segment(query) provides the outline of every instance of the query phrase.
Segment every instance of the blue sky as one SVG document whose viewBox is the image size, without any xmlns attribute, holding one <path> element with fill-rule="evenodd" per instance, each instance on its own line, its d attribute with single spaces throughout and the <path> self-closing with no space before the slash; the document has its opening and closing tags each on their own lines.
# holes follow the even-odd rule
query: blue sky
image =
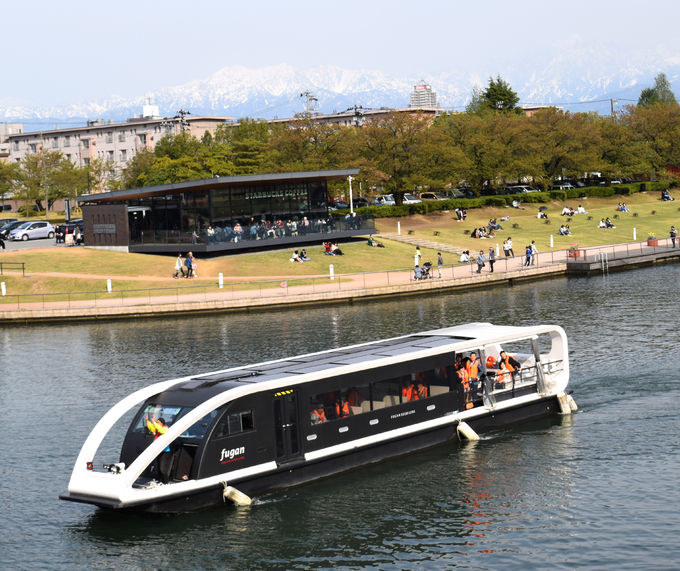
<svg viewBox="0 0 680 571">
<path fill-rule="evenodd" d="M 240 65 L 256 67 L 286 63 L 302 68 L 326 64 L 353 69 L 374 69 L 404 76 L 460 70 L 486 77 L 519 67 L 527 69 L 544 64 L 570 46 L 596 47 L 615 55 L 624 64 L 643 49 L 651 58 L 680 54 L 680 35 L 677 31 L 680 2 L 652 0 L 646 2 L 579 0 L 559 4 L 543 0 L 469 2 L 437 0 L 421 2 L 398 0 L 261 2 L 149 0 L 103 2 L 76 0 L 55 1 L 38 0 L 4 3 L 2 11 L 3 77 L 0 102 L 22 104 L 66 104 L 100 99 L 114 95 L 127 97 L 205 77 L 225 66 Z"/>
</svg>

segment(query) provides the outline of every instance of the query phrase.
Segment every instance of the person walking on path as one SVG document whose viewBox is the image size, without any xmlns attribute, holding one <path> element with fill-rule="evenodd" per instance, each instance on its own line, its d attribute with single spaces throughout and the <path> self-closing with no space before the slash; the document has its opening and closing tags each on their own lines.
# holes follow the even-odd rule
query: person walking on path
<svg viewBox="0 0 680 571">
<path fill-rule="evenodd" d="M 441 252 L 437 252 L 437 256 L 438 277 L 442 279 L 442 268 L 444 264 L 443 258 Z"/>
<path fill-rule="evenodd" d="M 422 254 L 419 247 L 417 245 L 414 257 L 414 266 L 421 266 Z"/>
<path fill-rule="evenodd" d="M 503 248 L 505 256 L 505 257 L 509 257 L 514 256 L 513 246 L 511 237 L 509 237 L 504 241 L 503 246 Z"/>
<path fill-rule="evenodd" d="M 527 245 L 525 251 L 525 261 L 524 266 L 527 267 L 530 265 L 532 256 L 532 252 L 531 245 Z"/>
<path fill-rule="evenodd" d="M 494 247 L 490 247 L 489 250 L 489 257 L 488 255 L 490 269 L 490 273 L 494 273 L 494 265 L 496 258 L 495 251 Z"/>
<path fill-rule="evenodd" d="M 177 279 L 181 276 L 184 277 L 184 263 L 181 256 L 181 253 L 178 253 L 178 254 L 175 265 L 175 273 L 173 274 L 173 278 Z"/>
<path fill-rule="evenodd" d="M 480 250 L 479 254 L 477 257 L 476 261 L 477 265 L 477 269 L 476 273 L 480 274 L 482 269 L 485 265 L 485 262 L 486 258 L 483 250 Z"/>
<path fill-rule="evenodd" d="M 676 246 L 676 242 L 677 232 L 674 226 L 671 226 L 670 231 L 670 236 L 672 244 L 672 247 L 675 248 Z"/>
<path fill-rule="evenodd" d="M 538 250 L 535 244 L 535 240 L 532 240 L 532 241 L 530 245 L 531 251 L 531 265 L 536 265 L 537 262 L 537 258 Z"/>
<path fill-rule="evenodd" d="M 184 261 L 184 264 L 186 268 L 186 278 L 191 278 L 194 276 L 193 263 L 193 256 L 192 252 L 188 252 L 188 253 Z"/>
</svg>

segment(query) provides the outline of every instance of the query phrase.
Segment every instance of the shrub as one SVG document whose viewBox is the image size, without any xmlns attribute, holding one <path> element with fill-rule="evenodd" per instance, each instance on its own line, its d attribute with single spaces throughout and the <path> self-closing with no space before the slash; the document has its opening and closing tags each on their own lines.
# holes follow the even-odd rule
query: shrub
<svg viewBox="0 0 680 571">
<path fill-rule="evenodd" d="M 569 191 L 565 190 L 552 190 L 554 191 L 549 191 L 550 198 L 553 200 L 561 202 L 566 202 L 568 195 Z"/>
</svg>

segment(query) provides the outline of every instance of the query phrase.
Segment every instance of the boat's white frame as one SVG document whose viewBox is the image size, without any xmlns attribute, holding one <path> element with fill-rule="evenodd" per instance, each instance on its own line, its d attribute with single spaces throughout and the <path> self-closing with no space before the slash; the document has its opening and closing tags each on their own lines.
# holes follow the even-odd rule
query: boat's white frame
<svg viewBox="0 0 680 571">
<path fill-rule="evenodd" d="M 404 355 L 394 356 L 258 383 L 250 383 L 224 391 L 198 405 L 172 425 L 166 433 L 155 440 L 128 466 L 117 472 L 100 472 L 88 468 L 107 434 L 124 415 L 152 396 L 189 380 L 234 371 L 255 369 L 259 366 L 285 361 L 291 357 L 155 383 L 131 394 L 112 407 L 97 423 L 80 450 L 67 488 L 71 496 L 121 508 L 154 502 L 179 495 L 187 494 L 222 484 L 226 487 L 231 482 L 277 470 L 277 462 L 271 461 L 207 478 L 141 487 L 133 486 L 144 470 L 172 442 L 206 414 L 232 400 L 254 393 L 288 388 L 325 378 L 360 371 L 369 367 L 376 368 L 452 351 L 465 352 L 491 345 L 527 340 L 548 333 L 551 339 L 550 353 L 540 355 L 548 361 L 562 361 L 563 365 L 559 371 L 545 374 L 545 394 L 533 394 L 502 401 L 492 407 L 484 406 L 457 412 L 419 423 L 306 453 L 304 460 L 317 460 L 392 439 L 449 424 L 455 424 L 487 413 L 528 403 L 550 395 L 564 394 L 569 378 L 568 343 L 565 331 L 557 325 L 517 326 L 498 326 L 487 323 L 473 323 L 422 333 L 417 335 L 465 336 L 473 339 L 461 341 L 452 341 L 450 345 L 413 351 Z M 330 350 L 298 356 L 305 357 L 327 354 L 338 349 Z M 372 343 L 363 343 L 346 348 L 361 348 Z M 407 339 L 413 335 L 404 335 L 390 340 Z"/>
</svg>

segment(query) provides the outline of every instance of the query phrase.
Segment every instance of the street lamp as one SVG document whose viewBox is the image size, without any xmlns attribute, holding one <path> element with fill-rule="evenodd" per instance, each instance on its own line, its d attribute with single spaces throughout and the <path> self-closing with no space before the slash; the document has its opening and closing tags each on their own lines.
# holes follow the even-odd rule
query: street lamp
<svg viewBox="0 0 680 571">
<path fill-rule="evenodd" d="M 349 195 L 350 213 L 354 215 L 353 208 L 352 187 L 352 182 L 353 178 L 350 174 L 350 176 L 348 176 L 349 186 Z"/>
</svg>

